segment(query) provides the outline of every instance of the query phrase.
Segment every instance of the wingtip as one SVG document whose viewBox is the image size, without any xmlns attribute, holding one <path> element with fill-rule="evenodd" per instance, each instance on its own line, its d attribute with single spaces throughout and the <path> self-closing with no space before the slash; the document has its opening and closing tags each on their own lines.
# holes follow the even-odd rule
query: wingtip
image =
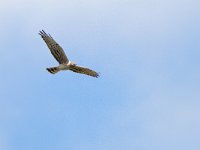
<svg viewBox="0 0 200 150">
<path fill-rule="evenodd" d="M 97 73 L 95 77 L 98 78 L 100 77 L 100 73 Z"/>
<path fill-rule="evenodd" d="M 40 30 L 38 34 L 42 36 L 42 37 L 46 35 L 47 35 L 45 31 L 44 30 Z"/>
<path fill-rule="evenodd" d="M 43 38 L 45 37 L 49 37 L 53 39 L 51 35 L 46 33 L 44 30 L 40 30 L 38 34 Z"/>
</svg>

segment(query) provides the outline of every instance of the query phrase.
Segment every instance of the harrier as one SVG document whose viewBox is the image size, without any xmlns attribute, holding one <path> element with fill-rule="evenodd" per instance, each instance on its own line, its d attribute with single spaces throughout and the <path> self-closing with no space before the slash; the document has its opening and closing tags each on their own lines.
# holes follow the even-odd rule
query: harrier
<svg viewBox="0 0 200 150">
<path fill-rule="evenodd" d="M 96 72 L 90 69 L 80 66 L 79 66 L 68 59 L 64 51 L 60 45 L 52 38 L 50 34 L 46 34 L 44 30 L 43 30 L 39 32 L 39 33 L 47 45 L 50 50 L 51 53 L 58 62 L 60 66 L 48 68 L 47 69 L 50 73 L 54 74 L 62 70 L 70 70 L 74 72 L 88 75 L 94 77 L 99 77 L 99 74 Z"/>
</svg>

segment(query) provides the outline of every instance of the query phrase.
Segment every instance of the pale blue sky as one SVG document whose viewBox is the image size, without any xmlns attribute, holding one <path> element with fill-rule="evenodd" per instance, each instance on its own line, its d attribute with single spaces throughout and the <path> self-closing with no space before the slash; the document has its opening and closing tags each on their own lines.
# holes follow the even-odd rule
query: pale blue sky
<svg viewBox="0 0 200 150">
<path fill-rule="evenodd" d="M 0 96 L 0 150 L 111 150 L 199 150 L 200 128 L 200 19 L 200 0 L 194 0 L 95 0 L 75 0 L 71 1 L 63 0 L 29 0 L 0 0 L 0 7 L 0 63 L 1 67 L 0 80 L 1 85 Z M 64 49 L 69 58 L 78 64 L 89 67 L 101 73 L 101 77 L 97 79 L 67 71 L 54 75 L 49 74 L 45 68 L 57 65 L 43 41 L 37 33 L 42 29 L 51 34 L 54 38 Z"/>
</svg>

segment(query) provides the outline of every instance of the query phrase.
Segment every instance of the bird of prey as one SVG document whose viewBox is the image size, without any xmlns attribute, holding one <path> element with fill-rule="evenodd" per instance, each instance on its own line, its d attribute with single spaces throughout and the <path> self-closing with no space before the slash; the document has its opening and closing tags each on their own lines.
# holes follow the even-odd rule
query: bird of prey
<svg viewBox="0 0 200 150">
<path fill-rule="evenodd" d="M 52 38 L 50 34 L 45 33 L 45 31 L 43 30 L 39 32 L 39 33 L 47 45 L 50 50 L 51 53 L 58 62 L 59 64 L 59 66 L 55 67 L 47 68 L 47 72 L 48 71 L 53 74 L 54 74 L 62 70 L 70 70 L 74 72 L 88 75 L 94 77 L 99 77 L 99 74 L 96 72 L 88 68 L 83 67 L 76 64 L 69 60 L 65 54 L 65 53 L 61 46 Z"/>
</svg>

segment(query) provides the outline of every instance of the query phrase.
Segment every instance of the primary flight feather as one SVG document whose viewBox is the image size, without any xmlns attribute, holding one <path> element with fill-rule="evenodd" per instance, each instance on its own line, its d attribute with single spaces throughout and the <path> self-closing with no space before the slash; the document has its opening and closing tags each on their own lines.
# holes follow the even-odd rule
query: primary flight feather
<svg viewBox="0 0 200 150">
<path fill-rule="evenodd" d="M 39 33 L 47 45 L 50 50 L 51 53 L 58 62 L 60 66 L 48 68 L 47 69 L 50 73 L 54 74 L 62 70 L 70 70 L 74 72 L 88 75 L 94 77 L 99 77 L 99 74 L 96 72 L 88 68 L 82 67 L 75 64 L 67 58 L 67 57 L 64 51 L 60 45 L 52 38 L 50 34 L 45 33 L 45 31 L 43 30 L 39 32 Z"/>
</svg>

